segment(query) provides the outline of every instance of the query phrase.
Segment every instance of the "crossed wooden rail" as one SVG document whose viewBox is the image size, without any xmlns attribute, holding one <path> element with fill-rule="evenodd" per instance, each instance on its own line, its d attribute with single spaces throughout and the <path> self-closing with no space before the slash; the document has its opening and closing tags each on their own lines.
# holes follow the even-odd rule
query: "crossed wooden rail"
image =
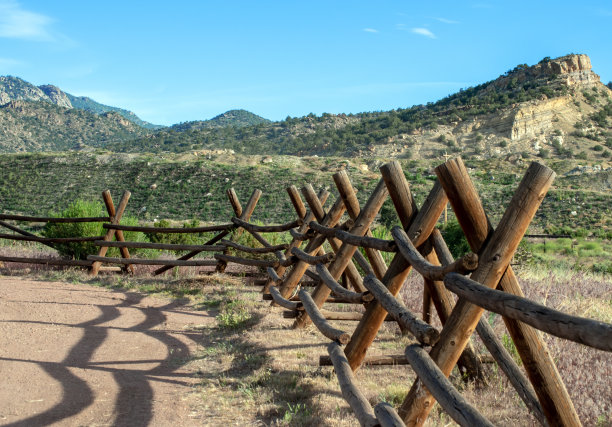
<svg viewBox="0 0 612 427">
<path fill-rule="evenodd" d="M 278 225 L 256 225 L 249 222 L 262 192 L 255 189 L 244 210 L 232 188 L 227 193 L 235 215 L 228 224 L 205 227 L 179 228 L 130 227 L 119 224 L 131 193 L 125 192 L 116 210 L 108 191 L 103 194 L 109 217 L 77 219 L 104 222 L 107 235 L 93 238 L 101 253 L 77 264 L 91 266 L 91 274 L 97 274 L 102 263 L 163 265 L 154 273 L 159 274 L 174 266 L 213 265 L 222 273 L 229 262 L 266 268 L 268 278 L 262 281 L 264 298 L 285 309 L 283 317 L 295 319 L 294 327 L 303 328 L 312 322 L 331 342 L 321 364 L 333 364 L 344 396 L 362 425 L 423 425 L 436 400 L 460 425 L 490 425 L 489 421 L 463 399 L 447 378 L 455 365 L 474 380 L 486 382 L 481 366 L 482 357 L 477 355 L 469 339 L 474 330 L 531 412 L 544 425 L 578 426 L 580 422 L 556 366 L 537 330 L 606 351 L 612 351 L 612 325 L 559 312 L 525 299 L 509 262 L 554 178 L 552 170 L 535 162 L 529 167 L 496 229 L 492 228 L 461 158 L 450 160 L 436 168 L 437 181 L 419 210 L 398 162 L 391 162 L 381 167 L 381 179 L 362 209 L 346 171 L 337 172 L 333 177 L 339 195 L 328 209 L 323 209 L 330 192 L 316 192 L 309 184 L 300 189 L 309 211 L 295 186 L 286 189 L 297 214 L 296 221 Z M 409 364 L 418 377 L 397 411 L 386 403 L 371 407 L 360 390 L 352 372 L 361 367 L 376 364 Z M 394 322 L 415 338 L 402 355 L 367 357 L 368 353 L 384 321 Z M 435 225 L 449 201 L 473 252 L 454 260 Z M 123 230 L 172 233 L 219 232 L 202 245 L 175 245 L 124 241 Z M 409 310 L 396 298 L 412 268 L 423 276 L 423 312 L 421 317 Z M 528 373 L 526 378 L 481 315 L 485 309 L 501 315 Z M 392 241 L 373 238 L 369 229 L 387 196 L 391 199 L 401 225 L 392 230 Z M 129 257 L 128 247 L 191 251 L 177 260 L 140 260 Z M 19 233 L 22 239 L 51 245 L 68 240 L 40 238 L 0 220 L 0 225 Z M 365 313 L 324 310 L 324 303 L 358 304 L 365 306 Z M 290 244 L 271 245 L 262 233 L 289 233 L 292 239 Z M 237 243 L 236 238 L 246 230 L 262 247 L 253 248 Z M 331 320 L 351 320 L 359 322 L 353 332 L 336 329 Z M 440 331 L 429 324 L 433 305 L 443 326 Z M 58 219 L 0 215 L 0 219 L 40 221 Z M 121 258 L 106 258 L 107 247 L 120 247 Z M 191 259 L 204 251 L 216 252 L 213 259 Z M 274 254 L 275 259 L 255 259 L 248 255 Z M 380 251 L 393 253 L 393 260 L 387 265 Z M 247 256 L 229 255 L 229 248 Z M 309 284 L 315 285 L 311 293 L 304 288 Z M 451 292 L 459 297 L 456 304 Z M 333 251 L 326 254 L 324 245 Z"/>
<path fill-rule="evenodd" d="M 524 298 L 509 262 L 554 178 L 551 170 L 535 162 L 529 167 L 496 230 L 492 228 L 461 159 L 457 157 L 436 168 L 438 178 L 421 209 L 417 208 L 399 164 L 392 162 L 381 167 L 382 178 L 364 206 L 360 207 L 346 173 L 340 172 L 333 177 L 340 196 L 326 212 L 311 186 L 303 186 L 302 192 L 311 210 L 306 212 L 295 187 L 288 189 L 298 217 L 298 229 L 288 230 L 293 239 L 285 254 L 286 259 L 294 258 L 290 265 L 268 265 L 267 299 L 285 309 L 284 317 L 296 318 L 294 328 L 304 327 L 311 322 L 330 340 L 329 358 L 321 357 L 321 364 L 333 363 L 344 396 L 362 425 L 422 425 L 436 400 L 460 425 L 492 425 L 478 411 L 466 402 L 447 379 L 456 363 L 477 380 L 484 380 L 480 365 L 482 358 L 476 355 L 470 344 L 470 333 L 477 331 L 489 352 L 534 416 L 544 425 L 580 425 L 575 409 L 538 330 L 602 350 L 612 351 L 612 325 L 558 312 Z M 409 364 L 418 377 L 397 412 L 386 403 L 372 408 L 359 389 L 352 372 L 362 366 L 381 363 Z M 424 312 L 432 302 L 443 324 L 439 331 L 404 307 L 396 297 L 412 267 L 424 278 Z M 366 356 L 383 322 L 392 320 L 415 338 L 403 355 L 370 358 Z M 439 231 L 434 228 L 448 201 L 451 205 L 474 252 L 454 261 Z M 369 233 L 370 226 L 388 194 L 391 198 L 402 226 L 392 229 L 393 240 L 374 239 Z M 527 379 L 486 322 L 480 319 L 484 309 L 501 314 L 527 371 Z M 323 304 L 334 302 L 366 305 L 365 315 L 351 316 L 321 308 Z M 330 320 L 354 317 L 360 322 L 352 333 L 334 327 Z M 313 276 L 317 285 L 312 293 L 298 288 L 305 275 Z M 387 267 L 378 251 L 393 252 L 395 257 Z M 322 256 L 323 244 L 326 240 L 334 252 L 333 258 Z M 366 253 L 368 268 L 363 268 L 358 246 Z M 340 227 L 342 214 L 346 211 L 350 219 Z M 354 271 L 356 263 L 366 273 L 365 277 Z M 460 296 L 456 305 L 450 291 Z M 279 229 L 259 227 L 252 231 Z"/>
</svg>

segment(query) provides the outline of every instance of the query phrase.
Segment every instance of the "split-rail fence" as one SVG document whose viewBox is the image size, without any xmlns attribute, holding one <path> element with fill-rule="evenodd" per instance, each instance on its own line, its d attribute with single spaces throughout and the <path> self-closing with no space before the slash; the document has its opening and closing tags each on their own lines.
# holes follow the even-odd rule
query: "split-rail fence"
<svg viewBox="0 0 612 427">
<path fill-rule="evenodd" d="M 108 192 L 103 195 L 109 216 L 105 218 L 82 218 L 77 220 L 103 221 L 106 235 L 93 239 L 100 248 L 99 254 L 74 264 L 88 267 L 94 276 L 104 262 L 126 266 L 142 263 L 162 266 L 154 273 L 159 274 L 175 266 L 216 266 L 215 271 L 224 271 L 229 262 L 266 269 L 266 279 L 262 280 L 264 300 L 272 300 L 272 305 L 283 309 L 283 317 L 293 319 L 295 329 L 313 324 L 329 341 L 328 356 L 320 358 L 320 365 L 333 365 L 343 395 L 362 426 L 422 426 L 436 401 L 461 426 L 493 425 L 466 401 L 448 379 L 455 365 L 476 381 L 485 381 L 481 365 L 485 357 L 477 355 L 471 343 L 471 335 L 476 331 L 490 354 L 532 414 L 542 425 L 580 426 L 580 421 L 565 386 L 541 336 L 542 332 L 605 351 L 612 351 L 612 325 L 559 312 L 525 298 L 510 263 L 511 259 L 555 176 L 554 171 L 536 162 L 529 167 L 496 228 L 492 227 L 474 186 L 461 159 L 456 157 L 435 168 L 437 179 L 423 205 L 418 208 L 399 163 L 391 162 L 381 167 L 381 179 L 362 208 L 346 171 L 339 172 L 332 176 L 339 195 L 328 209 L 323 208 L 330 192 L 316 191 L 308 184 L 300 188 L 309 210 L 295 185 L 286 189 L 298 217 L 294 222 L 278 225 L 257 225 L 249 222 L 261 193 L 256 189 L 243 209 L 233 189 L 227 193 L 235 215 L 228 224 L 190 229 L 121 226 L 120 221 L 130 194 L 124 193 L 116 211 Z M 382 402 L 373 408 L 365 397 L 353 373 L 364 365 L 409 365 L 418 377 L 398 409 Z M 401 355 L 368 357 L 367 353 L 385 321 L 395 322 L 414 338 Z M 177 233 L 219 232 L 202 245 L 178 245 L 126 242 L 122 231 Z M 436 225 L 448 202 L 451 206 L 473 252 L 454 260 Z M 421 315 L 411 312 L 396 298 L 412 268 L 423 277 L 423 311 Z M 373 238 L 370 229 L 382 205 L 390 197 L 401 225 L 392 229 L 392 240 Z M 525 375 L 482 317 L 484 310 L 500 314 L 523 363 Z M 144 248 L 191 251 L 177 260 L 130 258 L 129 248 Z M 271 245 L 261 233 L 290 233 L 291 243 L 284 245 Z M 365 312 L 343 312 L 322 308 L 336 303 L 364 305 Z M 249 232 L 261 247 L 249 247 L 237 243 L 235 237 L 244 231 Z M 57 242 L 32 236 L 5 222 L 0 222 L 28 240 L 49 244 Z M 358 322 L 354 331 L 340 330 L 332 324 L 333 320 L 354 320 Z M 53 221 L 57 219 L 1 215 L 0 219 Z M 108 247 L 120 247 L 121 258 L 105 257 Z M 214 252 L 214 258 L 202 260 L 192 258 L 205 250 Z M 443 326 L 439 330 L 430 323 L 434 308 Z M 392 261 L 388 265 L 380 252 L 393 253 Z M 274 259 L 260 259 L 263 253 L 274 254 Z M 230 248 L 237 253 L 244 252 L 244 256 L 229 255 Z M 333 250 L 326 254 L 324 246 Z M 310 293 L 306 286 L 315 286 Z"/>
</svg>

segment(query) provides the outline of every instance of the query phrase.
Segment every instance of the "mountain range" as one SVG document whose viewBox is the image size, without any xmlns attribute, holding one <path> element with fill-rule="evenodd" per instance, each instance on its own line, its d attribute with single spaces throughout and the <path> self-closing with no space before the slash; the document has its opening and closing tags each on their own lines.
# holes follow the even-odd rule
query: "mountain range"
<svg viewBox="0 0 612 427">
<path fill-rule="evenodd" d="M 35 86 L 17 77 L 0 77 L 0 152 L 33 151 L 60 151 L 76 149 L 104 149 L 119 152 L 188 152 L 224 149 L 246 154 L 272 154 L 413 158 L 430 158 L 460 152 L 479 158 L 500 157 L 517 160 L 531 156 L 593 159 L 606 162 L 610 159 L 612 144 L 612 92 L 593 71 L 589 56 L 573 54 L 554 59 L 546 58 L 532 66 L 521 64 L 492 81 L 462 90 L 439 101 L 413 107 L 375 113 L 310 115 L 273 122 L 244 110 L 231 110 L 210 120 L 180 123 L 166 128 L 142 121 L 132 112 L 98 103 L 90 98 L 73 96 L 52 85 Z"/>
</svg>

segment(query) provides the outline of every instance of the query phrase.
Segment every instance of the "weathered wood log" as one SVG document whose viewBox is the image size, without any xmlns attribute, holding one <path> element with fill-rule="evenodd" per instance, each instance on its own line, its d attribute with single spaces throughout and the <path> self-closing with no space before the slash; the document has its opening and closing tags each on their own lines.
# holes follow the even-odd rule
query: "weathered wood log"
<svg viewBox="0 0 612 427">
<path fill-rule="evenodd" d="M 297 310 L 302 307 L 302 302 L 294 302 L 286 299 L 282 297 L 276 286 L 270 286 L 269 291 L 270 289 L 270 294 L 275 302 L 280 306 L 287 309 L 292 310 Z"/>
<path fill-rule="evenodd" d="M 424 349 L 418 345 L 414 344 L 407 346 L 405 353 L 407 359 L 420 380 L 452 419 L 456 421 L 459 425 L 468 427 L 479 426 L 494 426 L 464 399 Z"/>
<path fill-rule="evenodd" d="M 354 375 L 341 347 L 337 343 L 333 342 L 328 345 L 328 352 L 332 361 L 341 390 L 343 397 L 349 404 L 361 426 L 377 426 L 379 424 L 375 417 L 373 409 L 365 396 L 358 387 Z"/>
<path fill-rule="evenodd" d="M 168 244 L 144 242 L 125 242 L 113 241 L 95 240 L 93 245 L 99 246 L 114 247 L 123 248 L 121 247 L 130 248 L 138 248 L 153 249 L 177 251 L 194 250 L 215 252 L 217 251 L 221 251 L 226 247 L 223 245 L 194 245 L 172 244 Z"/>
<path fill-rule="evenodd" d="M 312 211 L 307 212 L 297 189 L 295 186 L 291 186 L 286 189 L 288 194 L 299 218 L 303 218 L 304 222 L 297 230 L 299 232 L 308 230 L 308 222 L 316 217 Z M 317 197 L 321 205 L 325 204 L 330 193 L 326 190 L 322 189 L 317 196 Z M 300 240 L 293 239 L 289 246 L 285 252 L 285 255 L 289 255 L 291 248 L 301 246 L 302 241 Z M 283 266 L 282 263 L 275 271 L 280 276 L 284 275 L 287 267 Z M 272 281 L 264 287 L 263 292 L 265 293 L 272 284 Z M 279 286 L 281 282 L 274 284 Z"/>
<path fill-rule="evenodd" d="M 94 222 L 106 222 L 110 221 L 110 217 L 83 217 L 77 218 L 43 217 L 26 216 L 22 215 L 0 214 L 0 220 L 12 220 L 30 222 L 36 222 L 59 223 L 71 223 Z"/>
<path fill-rule="evenodd" d="M 102 238 L 104 236 L 86 237 L 78 237 L 56 238 L 48 238 L 33 236 L 24 236 L 8 234 L 0 234 L 0 239 L 12 240 L 19 241 L 27 241 L 41 243 L 63 243 L 82 242 L 95 241 Z"/>
<path fill-rule="evenodd" d="M 314 196 L 314 191 L 311 185 L 307 185 L 302 188 L 303 193 L 317 220 L 324 225 L 334 226 L 336 224 L 327 224 L 323 223 L 325 216 L 323 209 L 321 205 Z M 362 283 L 362 279 L 358 270 L 351 259 L 348 262 L 344 272 L 355 289 L 360 292 L 365 291 Z M 341 242 L 334 238 L 326 238 L 333 251 L 337 254 L 341 246 Z M 341 226 L 347 225 L 350 221 L 346 221 Z M 344 201 L 340 200 L 345 208 Z"/>
<path fill-rule="evenodd" d="M 275 252 L 281 250 L 285 250 L 290 246 L 287 244 L 283 244 L 260 248 L 254 248 L 247 246 L 239 244 L 230 240 L 223 239 L 225 240 L 221 240 L 221 245 L 239 250 L 239 251 L 249 253 L 255 253 L 259 254 L 264 253 L 270 253 Z"/>
<path fill-rule="evenodd" d="M 116 211 L 114 203 L 109 189 L 102 192 L 102 197 L 106 208 L 112 223 L 116 215 Z M 122 230 L 115 230 L 115 236 L 116 240 L 120 242 L 125 242 L 125 238 Z M 123 258 L 129 259 L 130 257 L 129 249 L 126 247 L 119 248 L 120 253 Z M 134 267 L 131 265 L 125 265 L 123 268 L 130 273 L 134 275 Z"/>
<path fill-rule="evenodd" d="M 612 351 L 612 324 L 570 315 L 534 302 L 528 299 L 486 287 L 470 279 L 452 272 L 445 278 L 444 282 L 447 288 L 462 298 L 485 309 L 528 324 L 537 329 L 555 336 L 606 351 Z"/>
<path fill-rule="evenodd" d="M 363 313 L 354 311 L 334 311 L 323 309 L 318 309 L 321 313 L 327 320 L 350 321 L 361 321 L 363 317 Z M 295 318 L 299 315 L 305 311 L 300 309 L 296 311 L 284 312 L 283 317 L 288 318 Z M 382 321 L 396 323 L 396 320 L 391 317 L 392 316 L 388 316 Z"/>
<path fill-rule="evenodd" d="M 373 294 L 377 302 L 403 327 L 411 332 L 419 342 L 428 345 L 433 345 L 439 339 L 439 333 L 434 327 L 424 322 L 399 303 L 399 302 L 378 279 L 372 275 L 367 275 L 364 280 L 364 284 L 369 291 Z"/>
<path fill-rule="evenodd" d="M 243 212 L 243 210 L 238 197 L 234 189 L 235 188 L 230 188 L 226 190 L 226 194 L 234 212 L 237 217 L 241 216 Z"/>
<path fill-rule="evenodd" d="M 332 326 L 321 313 L 309 293 L 302 289 L 299 293 L 299 297 L 303 305 L 304 310 L 309 316 L 316 327 L 325 337 L 344 345 L 350 340 L 350 335 L 343 331 Z"/>
<path fill-rule="evenodd" d="M 329 237 L 335 237 L 341 241 L 355 246 L 372 248 L 380 251 L 391 252 L 397 252 L 397 248 L 395 242 L 392 240 L 388 240 L 380 239 L 368 236 L 358 236 L 351 234 L 346 231 L 334 228 L 325 227 L 315 221 L 311 221 L 309 225 L 312 229 L 319 233 L 323 234 Z"/>
<path fill-rule="evenodd" d="M 114 224 L 103 224 L 103 228 L 125 231 L 130 231 L 148 233 L 157 234 L 159 233 L 170 234 L 174 233 L 189 234 L 230 230 L 234 228 L 234 224 L 223 224 L 199 227 L 155 227 L 133 226 Z"/>
<path fill-rule="evenodd" d="M 527 407 L 540 423 L 543 426 L 549 426 L 541 406 L 537 398 L 535 391 L 512 356 L 505 348 L 485 319 L 481 318 L 477 326 L 476 330 L 493 359 L 504 373 Z M 481 363 L 488 363 L 481 354 Z"/>
<path fill-rule="evenodd" d="M 295 229 L 290 229 L 289 232 L 293 239 L 293 240 L 298 241 L 304 241 L 312 239 L 314 236 L 314 234 L 301 233 Z"/>
<path fill-rule="evenodd" d="M 24 236 L 35 237 L 39 237 L 34 234 L 21 229 L 3 221 L 0 221 L 0 226 L 7 228 L 11 230 Z M 42 244 L 52 248 L 56 249 L 54 245 L 49 243 L 42 243 Z"/>
<path fill-rule="evenodd" d="M 243 228 L 248 231 L 252 231 L 260 233 L 263 232 L 281 232 L 288 231 L 303 224 L 303 219 L 298 219 L 293 221 L 289 223 L 278 225 L 260 225 L 252 224 L 239 218 L 232 218 L 231 220 L 235 225 Z"/>
<path fill-rule="evenodd" d="M 334 297 L 330 297 L 325 301 L 326 305 L 328 303 L 333 304 L 331 303 L 344 304 L 363 304 L 360 302 L 361 303 L 356 303 L 340 298 Z M 268 294 L 262 294 L 262 300 L 268 301 L 272 301 L 274 299 Z M 286 299 L 293 301 L 299 301 L 299 298 L 296 296 L 292 297 Z M 310 286 L 315 286 L 312 282 Z M 263 282 L 267 279 L 263 279 L 262 282 L 263 285 Z M 301 286 L 305 287 L 308 285 L 303 285 Z"/>
<path fill-rule="evenodd" d="M 374 407 L 374 411 L 377 419 L 381 427 L 405 427 L 405 425 L 393 407 L 388 403 L 384 402 L 380 402 Z"/>
<path fill-rule="evenodd" d="M 555 175 L 553 171 L 536 163 L 532 163 L 513 197 L 500 222 L 497 230 L 492 234 L 483 250 L 479 251 L 480 257 L 478 269 L 472 274 L 472 278 L 488 287 L 495 287 L 508 267 L 510 261 L 523 235 L 553 180 Z M 449 375 L 471 335 L 465 331 L 474 331 L 484 310 L 461 299 L 455 305 L 452 313 L 444 327 L 439 341 L 432 350 L 431 356 L 445 375 Z M 474 242 L 475 237 L 485 235 L 485 240 L 491 227 L 486 223 L 484 231 L 471 221 L 482 221 L 484 217 L 479 217 L 476 210 L 482 210 L 480 202 L 466 173 L 446 191 L 447 195 L 456 191 L 450 200 L 456 215 L 462 226 L 468 217 L 471 224 L 463 229 L 468 235 L 468 240 Z M 400 409 L 399 413 L 407 424 L 422 425 L 431 409 L 433 398 L 417 381 L 413 385 Z M 457 160 L 452 160 L 437 168 L 437 171 L 455 164 Z M 447 179 L 441 180 L 443 185 L 447 185 Z"/>
<path fill-rule="evenodd" d="M 153 259 L 144 259 L 132 258 L 128 259 L 122 258 L 105 257 L 89 255 L 86 260 L 97 262 L 101 262 L 113 264 L 119 264 L 126 265 L 130 264 L 147 265 L 160 265 L 173 267 L 184 266 L 215 266 L 217 262 L 214 260 L 209 259 L 195 260 L 175 260 Z"/>
<path fill-rule="evenodd" d="M 354 224 L 349 224 L 348 230 L 354 230 L 361 213 L 360 207 L 356 196 L 356 192 L 350 181 L 348 174 L 344 169 L 333 175 L 334 182 L 347 208 L 347 213 Z M 378 250 L 365 246 L 363 249 L 377 278 L 382 278 L 387 270 L 387 266 L 382 256 Z M 364 233 L 348 233 L 355 235 L 355 234 L 365 236 L 372 237 L 371 231 L 368 226 Z M 385 198 L 388 193 L 383 184 L 386 193 Z"/>
<path fill-rule="evenodd" d="M 445 324 L 452 311 L 455 301 L 451 292 L 446 289 L 442 281 L 424 279 L 424 289 L 427 289 L 443 326 Z M 463 381 L 475 381 L 479 387 L 487 385 L 487 379 L 472 343 L 468 342 L 458 361 L 458 365 L 462 374 Z M 435 237 L 439 235 L 445 247 L 445 244 L 438 229 L 434 229 L 430 237 L 426 243 L 422 245 L 420 251 L 427 261 L 433 265 L 450 265 L 455 261 L 448 250 L 448 258 L 444 258 L 443 262 L 439 259 L 431 244 Z"/>
<path fill-rule="evenodd" d="M 5 262 L 23 263 L 34 264 L 56 265 L 61 266 L 79 266 L 90 267 L 93 262 L 86 260 L 74 260 L 52 259 L 40 258 L 20 257 L 4 256 L 0 256 L 0 261 Z"/>
<path fill-rule="evenodd" d="M 537 330 L 523 323 L 504 318 L 503 320 L 520 356 L 531 383 L 534 387 L 543 410 L 551 425 L 581 425 L 568 393 L 545 343 Z M 435 171 L 450 196 L 453 209 L 473 251 L 479 253 L 482 245 L 490 236 L 492 228 L 463 162 L 458 158 L 439 166 Z M 523 296 L 519 283 L 511 267 L 508 267 L 498 286 L 504 291 L 519 296 Z M 463 197 L 458 197 L 459 186 L 462 192 Z"/>
<path fill-rule="evenodd" d="M 382 366 L 405 365 L 409 365 L 408 361 L 404 353 L 399 355 L 389 355 L 371 356 L 367 356 L 362 363 L 362 366 Z M 321 355 L 319 358 L 319 366 L 329 366 L 332 364 L 329 356 L 325 355 Z"/>
<path fill-rule="evenodd" d="M 453 272 L 465 275 L 475 270 L 478 266 L 478 256 L 473 253 L 468 253 L 452 263 L 444 266 L 435 266 L 426 261 L 410 241 L 404 230 L 397 226 L 392 229 L 391 233 L 394 238 L 400 252 L 408 261 L 412 266 L 416 270 L 424 277 L 430 280 L 442 280 L 446 274 Z"/>
<path fill-rule="evenodd" d="M 320 264 L 315 267 L 322 282 L 331 289 L 334 294 L 343 299 L 355 303 L 363 303 L 372 301 L 374 297 L 370 292 L 362 293 L 358 293 L 350 291 L 343 287 L 332 277 L 327 268 L 324 265 Z"/>
<path fill-rule="evenodd" d="M 111 224 L 115 225 L 119 224 L 131 195 L 130 191 L 125 191 L 122 196 L 114 215 L 112 215 Z M 110 197 L 110 193 L 108 190 L 103 193 L 103 195 L 109 214 L 114 210 L 114 206 Z M 97 276 L 99 269 L 102 264 L 100 261 L 96 261 L 91 264 L 91 268 L 89 274 L 92 276 Z M 118 230 L 108 229 L 105 236 L 103 238 L 104 241 L 111 241 L 115 236 Z M 104 257 L 108 251 L 108 247 L 101 246 L 97 257 Z M 123 251 L 122 255 L 125 259 L 124 253 Z M 107 203 L 110 199 L 110 205 Z"/>
<path fill-rule="evenodd" d="M 408 230 L 408 235 L 416 247 L 420 246 L 429 236 L 447 203 L 447 197 L 437 181 L 424 203 L 422 209 L 418 212 L 404 174 L 398 162 L 391 162 L 382 166 L 380 170 L 389 192 L 402 226 Z M 367 348 L 371 345 L 382 325 L 387 313 L 383 307 L 375 301 L 369 304 L 363 319 L 355 330 L 350 342 L 347 346 L 345 351 L 352 368 L 357 370 L 366 354 Z M 392 295 L 397 295 L 410 271 L 410 264 L 400 255 L 396 253 L 382 281 Z"/>
<path fill-rule="evenodd" d="M 224 261 L 225 262 L 231 262 L 243 265 L 253 266 L 260 267 L 271 267 L 275 268 L 280 265 L 279 261 L 269 260 L 252 259 L 221 254 L 214 254 L 215 259 Z"/>
<path fill-rule="evenodd" d="M 300 260 L 305 262 L 311 265 L 326 264 L 332 261 L 334 257 L 334 254 L 330 253 L 320 256 L 312 256 L 296 247 L 291 249 L 291 253 Z"/>
<path fill-rule="evenodd" d="M 245 208 L 240 215 L 236 210 L 235 213 L 243 220 L 248 221 L 252 214 L 262 193 L 259 189 L 255 189 L 252 193 Z M 212 245 L 224 238 L 230 233 L 230 230 L 225 230 L 209 240 L 203 245 Z M 189 260 L 201 252 L 199 251 L 193 251 L 180 257 L 179 260 Z M 163 273 L 171 268 L 170 266 L 165 266 L 156 270 L 153 274 L 158 275 Z M 238 238 L 241 234 L 243 230 L 241 229 L 234 230 L 234 238 Z M 227 192 L 230 202 L 235 195 L 235 192 Z M 232 206 L 235 207 L 235 203 L 232 202 Z M 238 207 L 241 207 L 238 202 Z M 235 201 L 237 201 L 237 197 Z"/>
<path fill-rule="evenodd" d="M 370 226 L 388 195 L 388 192 L 383 180 L 380 180 L 378 184 L 355 220 L 355 225 L 350 229 L 351 234 L 363 235 L 368 231 Z M 328 270 L 334 279 L 339 279 L 342 273 L 347 267 L 351 261 L 353 255 L 357 249 L 357 247 L 343 243 L 338 251 L 334 260 L 330 265 Z M 322 283 L 315 290 L 312 297 L 318 307 L 322 306 L 324 302 L 330 294 L 330 289 Z M 303 315 L 297 319 L 294 327 L 302 327 L 308 325 L 309 319 L 307 315 Z M 385 270 L 387 265 L 384 265 Z"/>
<path fill-rule="evenodd" d="M 309 266 L 306 262 L 298 262 L 285 277 L 283 283 L 279 289 L 283 297 L 287 297 L 292 294 L 305 272 Z M 321 222 L 325 225 L 335 225 L 340 219 L 345 210 L 342 200 L 338 198 L 327 213 Z M 325 237 L 318 235 L 308 242 L 304 251 L 310 254 L 314 254 L 325 241 Z M 323 209 L 315 195 L 312 206 L 309 204 L 315 215 L 322 214 Z M 321 208 L 318 212 L 314 210 L 314 207 Z"/>
<path fill-rule="evenodd" d="M 272 282 L 277 284 L 281 282 L 282 280 L 277 273 L 275 269 L 271 267 L 267 267 L 266 270 L 269 277 L 269 278 Z"/>
</svg>

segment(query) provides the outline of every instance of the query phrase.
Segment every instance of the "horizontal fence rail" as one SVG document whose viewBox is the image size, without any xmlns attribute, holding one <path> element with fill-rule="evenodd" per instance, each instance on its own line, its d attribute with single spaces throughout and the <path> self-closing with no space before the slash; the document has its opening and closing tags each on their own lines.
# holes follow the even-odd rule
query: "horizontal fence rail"
<svg viewBox="0 0 612 427">
<path fill-rule="evenodd" d="M 491 425 L 447 380 L 451 369 L 458 364 L 469 378 L 485 381 L 481 363 L 497 363 L 535 418 L 543 425 L 580 425 L 574 407 L 542 339 L 528 327 L 605 351 L 612 351 L 612 325 L 566 314 L 524 298 L 509 263 L 555 174 L 540 164 L 530 165 L 496 231 L 492 229 L 461 159 L 452 159 L 435 169 L 438 178 L 422 206 L 418 209 L 399 163 L 393 161 L 381 167 L 382 178 L 364 206 L 360 206 L 346 171 L 335 173 L 333 179 L 339 194 L 332 206 L 323 208 L 329 192 L 317 192 L 308 184 L 301 189 L 306 205 L 295 186 L 286 189 L 298 218 L 283 225 L 260 225 L 249 222 L 261 193 L 256 189 L 243 209 L 234 190 L 226 192 L 234 213 L 230 223 L 203 227 L 143 227 L 119 225 L 129 193 L 115 209 L 109 194 L 103 195 L 110 217 L 100 218 L 107 235 L 75 241 L 93 241 L 101 250 L 84 261 L 38 259 L 30 262 L 90 267 L 95 274 L 95 266 L 105 263 L 130 266 L 142 264 L 161 265 L 156 274 L 181 266 L 212 266 L 220 273 L 231 263 L 265 270 L 265 279 L 256 277 L 253 283 L 263 287 L 263 299 L 283 309 L 281 317 L 294 320 L 294 329 L 313 324 L 329 341 L 328 354 L 320 357 L 321 366 L 333 365 L 343 395 L 361 425 L 423 425 L 435 401 L 461 426 Z M 397 409 L 383 402 L 373 408 L 360 389 L 353 371 L 363 366 L 379 365 L 410 366 L 417 378 L 403 403 Z M 449 201 L 473 251 L 454 261 L 439 231 L 435 227 Z M 384 322 L 391 322 L 413 337 L 404 354 L 376 356 L 366 355 Z M 123 231 L 154 233 L 219 233 L 201 245 L 125 242 Z M 527 378 L 481 315 L 485 309 L 502 315 L 527 371 Z M 411 268 L 423 277 L 423 315 L 412 313 L 397 297 Z M 372 237 L 372 223 L 386 199 L 390 198 L 401 225 L 391 229 L 392 241 Z M 190 252 L 177 259 L 141 259 L 129 257 L 128 247 Z M 51 245 L 70 241 L 38 237 L 17 228 L 20 236 L 0 234 L 0 238 L 39 242 Z M 477 355 L 469 337 L 476 329 L 490 354 Z M 246 230 L 261 247 L 247 246 L 235 241 Z M 0 219 L 39 221 L 50 218 L 0 215 Z M 108 247 L 122 248 L 121 258 L 105 256 Z M 271 233 L 283 233 L 285 244 L 273 245 Z M 438 312 L 442 329 L 430 325 L 432 311 Z M 339 319 L 355 326 L 353 331 L 333 325 Z M 352 311 L 330 310 L 331 304 L 346 304 Z M 214 252 L 213 259 L 193 259 L 198 253 Z M 28 262 L 28 258 L 0 257 L 0 261 Z M 388 263 L 381 254 L 386 252 L 392 259 Z"/>
</svg>

